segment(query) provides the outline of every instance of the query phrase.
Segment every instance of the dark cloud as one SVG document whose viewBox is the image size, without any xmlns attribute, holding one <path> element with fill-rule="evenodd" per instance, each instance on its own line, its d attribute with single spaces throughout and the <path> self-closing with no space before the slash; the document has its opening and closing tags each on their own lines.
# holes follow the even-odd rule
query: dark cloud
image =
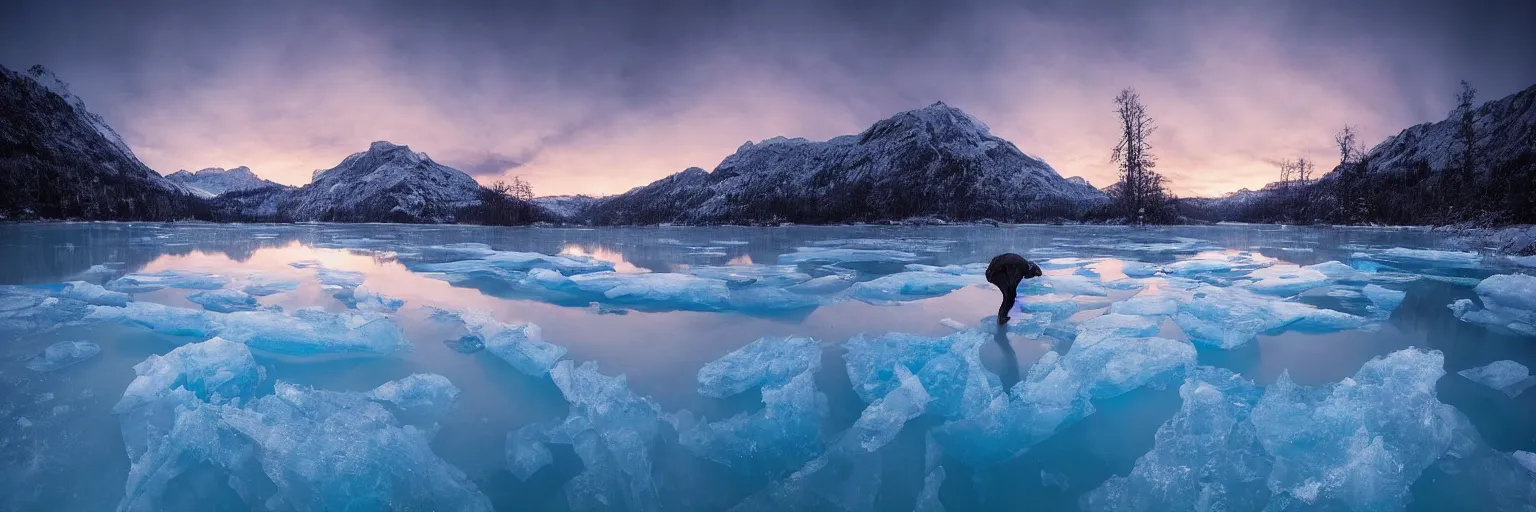
<svg viewBox="0 0 1536 512">
<path fill-rule="evenodd" d="M 499 176 L 504 174 L 508 171 L 522 166 L 523 162 L 504 155 L 492 153 L 469 159 L 460 159 L 446 164 L 474 176 Z"/>
<path fill-rule="evenodd" d="M 1331 133 L 1344 123 L 1357 124 L 1369 144 L 1412 124 L 1445 117 L 1458 79 L 1469 79 L 1487 100 L 1536 84 L 1536 1 L 1332 0 L 1012 1 L 801 0 L 613 0 L 424 2 L 401 0 L 270 1 L 266 2 L 28 0 L 8 2 L 0 22 L 0 63 L 18 69 L 38 62 L 52 68 L 124 135 L 142 159 L 157 169 L 200 168 L 215 163 L 245 164 L 282 183 L 300 183 L 374 140 L 389 140 L 450 159 L 489 178 L 508 162 L 548 193 L 619 192 L 689 166 L 711 167 L 744 141 L 783 135 L 822 138 L 858 131 L 882 117 L 942 100 L 965 109 L 1061 172 L 1108 184 L 1112 177 L 1110 100 L 1121 87 L 1136 86 L 1163 128 L 1154 141 L 1177 191 L 1186 195 L 1260 186 L 1276 172 L 1267 160 L 1330 155 Z"/>
</svg>

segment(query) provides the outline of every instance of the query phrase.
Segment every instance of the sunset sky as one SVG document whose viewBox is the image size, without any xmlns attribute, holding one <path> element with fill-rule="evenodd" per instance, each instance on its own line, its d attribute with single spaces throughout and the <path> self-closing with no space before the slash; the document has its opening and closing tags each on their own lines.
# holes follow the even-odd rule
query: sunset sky
<svg viewBox="0 0 1536 512">
<path fill-rule="evenodd" d="M 1412 0 L 1184 1 L 718 1 L 307 2 L 64 1 L 8 2 L 0 22 L 0 64 L 19 70 L 38 63 L 50 68 L 124 137 L 142 161 L 165 175 L 178 169 L 247 166 L 270 180 L 298 186 L 378 139 L 404 144 L 488 182 L 502 175 L 522 175 L 541 194 L 615 194 L 692 166 L 711 169 L 744 142 L 782 135 L 822 139 L 859 132 L 880 118 L 940 101 L 962 108 L 1031 155 L 1041 157 L 1065 176 L 1082 176 L 1101 188 L 1115 179 L 1109 156 L 1117 138 L 1111 100 L 1122 87 L 1135 86 L 1161 128 L 1152 138 L 1161 169 L 1178 195 L 1215 195 L 1272 181 L 1278 159 L 1311 155 L 1329 169 L 1336 160 L 1331 135 L 1346 123 L 1356 125 L 1368 146 L 1413 124 L 1445 118 L 1461 78 L 1478 87 L 1480 100 L 1497 98 L 1536 84 L 1536 4 L 1529 0 L 1441 2 Z"/>
</svg>

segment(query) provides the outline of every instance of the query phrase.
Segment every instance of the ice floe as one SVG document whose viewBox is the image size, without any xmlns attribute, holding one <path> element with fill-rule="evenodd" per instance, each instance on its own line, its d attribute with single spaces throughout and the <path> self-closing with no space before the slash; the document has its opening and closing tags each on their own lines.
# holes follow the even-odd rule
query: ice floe
<svg viewBox="0 0 1536 512">
<path fill-rule="evenodd" d="M 1536 276 L 1521 274 L 1501 274 L 1488 277 L 1478 284 L 1474 289 L 1482 304 L 1482 309 L 1474 309 L 1470 299 L 1461 299 L 1450 305 L 1457 317 L 1466 322 L 1481 324 L 1526 336 L 1536 336 Z"/>
<path fill-rule="evenodd" d="M 1457 374 L 1470 380 L 1506 394 L 1512 398 L 1517 396 L 1536 383 L 1531 381 L 1531 376 L 1527 367 L 1517 362 L 1510 360 L 1500 360 L 1481 367 L 1462 370 Z"/>
</svg>

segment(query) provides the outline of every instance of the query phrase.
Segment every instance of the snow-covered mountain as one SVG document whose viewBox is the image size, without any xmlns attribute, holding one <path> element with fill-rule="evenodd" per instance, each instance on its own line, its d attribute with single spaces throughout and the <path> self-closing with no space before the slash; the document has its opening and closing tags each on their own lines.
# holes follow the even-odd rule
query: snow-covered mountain
<svg viewBox="0 0 1536 512">
<path fill-rule="evenodd" d="M 1256 191 L 1243 190 L 1220 198 L 1194 198 L 1181 200 L 1181 209 L 1188 216 L 1210 220 L 1238 220 L 1252 222 L 1324 222 L 1402 224 L 1441 224 L 1470 221 L 1500 223 L 1526 223 L 1536 221 L 1536 149 L 1536 85 L 1508 96 L 1484 103 L 1473 110 L 1476 133 L 1476 171 L 1470 175 L 1446 171 L 1458 169 L 1463 147 L 1457 138 L 1460 116 L 1452 115 L 1443 120 L 1410 127 L 1372 147 L 1356 164 L 1338 166 L 1311 184 L 1286 188 L 1272 184 Z"/>
<path fill-rule="evenodd" d="M 582 216 L 590 207 L 603 199 L 587 195 L 560 195 L 534 198 L 533 203 L 546 210 L 551 214 L 562 219 L 576 219 Z"/>
<path fill-rule="evenodd" d="M 992 135 L 984 124 L 958 109 L 940 102 L 927 107 L 898 114 L 876 123 L 859 135 L 840 136 L 824 142 L 777 137 L 757 143 L 747 142 L 710 172 L 695 167 L 592 205 L 585 216 L 600 224 L 684 223 L 689 224 L 742 223 L 828 223 L 901 219 L 922 216 L 937 216 L 955 220 L 983 219 L 1024 220 L 1074 216 L 1107 200 L 1103 193 L 1079 179 L 1067 180 L 1041 160 L 1026 155 L 1008 141 Z"/>
<path fill-rule="evenodd" d="M 180 185 L 165 179 L 139 161 L 117 133 L 98 115 L 88 110 L 83 101 L 69 91 L 67 84 L 42 67 L 37 65 L 21 73 L 0 66 L 0 189 L 0 218 L 172 219 L 199 216 L 203 206 Z"/>
<path fill-rule="evenodd" d="M 192 172 L 181 170 L 166 176 L 168 180 L 181 184 L 194 194 L 205 199 L 215 197 L 227 192 L 266 187 L 282 187 L 282 185 L 260 178 L 247 167 L 242 166 L 231 169 L 215 168 L 207 168 Z"/>
<path fill-rule="evenodd" d="M 281 201 L 281 212 L 292 220 L 305 221 L 445 223 L 455 222 L 462 209 L 480 206 L 483 188 L 468 174 L 435 162 L 424 153 L 415 152 L 406 146 L 381 141 L 373 143 L 367 151 L 350 155 L 334 168 L 315 172 L 313 182 L 294 191 Z"/>
<path fill-rule="evenodd" d="M 1473 110 L 1478 138 L 1478 147 L 1485 172 L 1536 148 L 1536 84 L 1526 89 L 1497 100 L 1489 101 Z M 1425 123 L 1408 128 L 1374 146 L 1364 157 L 1369 173 L 1399 171 L 1415 167 L 1422 161 L 1433 171 L 1440 171 L 1455 166 L 1461 151 L 1455 136 L 1459 120 L 1453 116 L 1441 121 Z"/>
</svg>

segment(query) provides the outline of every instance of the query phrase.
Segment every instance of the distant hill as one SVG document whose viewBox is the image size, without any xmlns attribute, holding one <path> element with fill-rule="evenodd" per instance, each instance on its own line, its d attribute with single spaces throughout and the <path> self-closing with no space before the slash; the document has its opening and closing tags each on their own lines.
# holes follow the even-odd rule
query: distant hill
<svg viewBox="0 0 1536 512">
<path fill-rule="evenodd" d="M 194 172 L 181 170 L 166 176 L 167 180 L 181 184 L 193 194 L 205 199 L 212 198 L 231 191 L 247 190 L 264 187 L 283 187 L 282 185 L 260 178 L 247 167 L 242 166 L 231 169 L 215 168 L 207 168 Z"/>
</svg>

